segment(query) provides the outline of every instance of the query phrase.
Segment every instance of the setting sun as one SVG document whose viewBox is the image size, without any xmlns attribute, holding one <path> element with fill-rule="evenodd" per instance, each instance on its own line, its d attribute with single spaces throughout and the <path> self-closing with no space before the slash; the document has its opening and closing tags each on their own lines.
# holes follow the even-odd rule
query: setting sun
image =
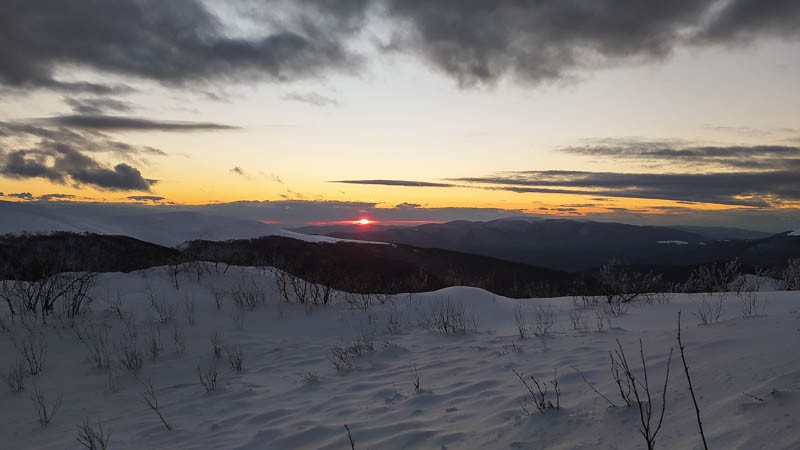
<svg viewBox="0 0 800 450">
<path fill-rule="evenodd" d="M 373 223 L 373 221 L 369 219 L 365 218 L 362 218 L 356 221 L 356 223 L 360 225 L 368 225 L 372 223 Z"/>
</svg>

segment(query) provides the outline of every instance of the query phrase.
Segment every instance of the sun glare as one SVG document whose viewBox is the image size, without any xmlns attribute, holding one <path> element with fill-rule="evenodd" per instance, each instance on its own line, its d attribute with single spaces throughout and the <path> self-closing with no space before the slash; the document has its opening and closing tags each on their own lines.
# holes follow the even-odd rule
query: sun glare
<svg viewBox="0 0 800 450">
<path fill-rule="evenodd" d="M 366 218 L 362 218 L 356 221 L 356 223 L 360 225 L 368 225 L 372 223 L 373 223 L 373 221 Z"/>
</svg>

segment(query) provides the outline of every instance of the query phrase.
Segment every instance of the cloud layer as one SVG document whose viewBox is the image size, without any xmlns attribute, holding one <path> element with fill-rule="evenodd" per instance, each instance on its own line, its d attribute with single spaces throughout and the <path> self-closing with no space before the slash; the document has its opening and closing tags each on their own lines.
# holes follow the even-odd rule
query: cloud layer
<svg viewBox="0 0 800 450">
<path fill-rule="evenodd" d="M 368 25 L 388 30 L 392 37 L 378 49 L 416 55 L 463 86 L 490 84 L 505 77 L 532 84 L 580 77 L 581 72 L 621 64 L 636 64 L 666 57 L 678 47 L 745 44 L 764 37 L 791 39 L 799 37 L 800 3 L 793 0 L 676 0 L 668 2 L 644 2 L 636 0 L 561 1 L 521 0 L 337 0 L 322 2 L 307 0 L 234 0 L 229 2 L 192 0 L 88 0 L 79 2 L 58 0 L 8 0 L 0 10 L 0 83 L 13 88 L 42 88 L 108 94 L 132 89 L 124 85 L 64 80 L 57 77 L 59 67 L 74 66 L 177 86 L 199 83 L 264 80 L 279 82 L 322 76 L 333 71 L 352 72 L 360 69 L 366 53 L 355 51 Z"/>
</svg>

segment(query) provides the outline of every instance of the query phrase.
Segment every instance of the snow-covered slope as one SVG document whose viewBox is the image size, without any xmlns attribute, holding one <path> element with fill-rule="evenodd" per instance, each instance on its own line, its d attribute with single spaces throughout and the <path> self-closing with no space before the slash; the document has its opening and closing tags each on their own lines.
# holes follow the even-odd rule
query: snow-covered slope
<svg viewBox="0 0 800 450">
<path fill-rule="evenodd" d="M 313 242 L 334 242 L 342 240 L 330 237 L 306 235 L 289 231 L 255 220 L 242 219 L 191 211 L 182 211 L 152 212 L 146 208 L 128 209 L 120 208 L 117 212 L 111 206 L 110 211 L 75 210 L 57 206 L 51 207 L 26 203 L 0 202 L 0 234 L 27 232 L 35 233 L 56 231 L 87 232 L 106 234 L 124 235 L 165 246 L 177 246 L 186 241 L 200 239 L 217 241 L 233 239 L 244 239 L 275 235 Z"/>
<path fill-rule="evenodd" d="M 789 232 L 789 236 L 800 236 L 800 230 L 796 230 L 790 233 Z"/>
<path fill-rule="evenodd" d="M 0 448 L 75 449 L 77 427 L 85 417 L 111 434 L 110 448 L 350 449 L 345 424 L 349 425 L 356 449 L 644 449 L 638 407 L 612 407 L 592 391 L 573 368 L 580 369 L 598 390 L 622 406 L 609 369 L 609 353 L 620 339 L 635 373 L 641 375 L 638 343 L 642 340 L 657 413 L 669 350 L 674 347 L 663 427 L 656 439 L 658 449 L 702 448 L 676 340 L 677 311 L 683 311 L 682 337 L 710 448 L 800 449 L 800 359 L 796 357 L 800 339 L 800 292 L 758 293 L 759 315 L 743 319 L 742 308 L 749 296 L 727 295 L 719 324 L 698 326 L 695 304 L 716 299 L 705 294 L 668 296 L 670 303 L 638 304 L 619 317 L 606 316 L 600 307 L 574 310 L 571 299 L 509 300 L 475 288 L 454 287 L 431 293 L 397 296 L 366 311 L 348 309 L 345 301 L 307 311 L 302 305 L 282 303 L 272 274 L 257 269 L 232 267 L 225 273 L 204 274 L 198 283 L 193 274 L 181 273 L 177 291 L 163 267 L 130 274 L 102 274 L 91 294 L 98 299 L 82 327 L 84 341 L 89 320 L 97 330 L 108 330 L 107 345 L 116 364 L 134 323 L 137 347 L 145 353 L 157 336 L 163 348 L 157 358 L 147 357 L 139 374 L 120 371 L 118 393 L 107 392 L 108 370 L 96 368 L 87 358 L 89 349 L 70 328 L 26 325 L 45 338 L 49 350 L 43 374 L 27 378 L 23 393 L 0 389 Z M 551 380 L 557 368 L 561 409 L 526 415 L 519 406 L 531 396 L 512 371 L 544 381 Z M 477 332 L 463 335 L 435 335 L 419 325 L 432 318 L 432 309 L 447 302 L 477 321 Z M 330 362 L 333 347 L 365 336 L 374 336 L 373 348 L 354 358 L 354 368 L 338 372 Z M 63 403 L 47 428 L 40 428 L 30 395 L 37 385 L 51 402 L 63 391 Z M 5 373 L 17 353 L 11 337 L 21 344 L 30 331 L 18 323 L 0 334 L 0 369 Z M 264 290 L 268 301 L 252 310 L 239 311 L 229 294 L 240 286 L 255 286 Z M 218 333 L 227 349 L 242 349 L 245 370 L 236 373 L 225 360 L 212 357 L 210 337 Z M 143 381 L 152 382 L 161 412 L 173 429 L 169 431 L 142 401 Z M 554 313 L 554 323 L 545 337 L 533 337 L 539 305 Z M 196 369 L 217 366 L 219 387 L 209 393 L 201 386 Z M 150 299 L 175 307 L 176 317 L 160 325 Z M 518 310 L 530 328 L 527 339 L 519 339 L 515 319 Z M 176 352 L 175 334 L 186 342 L 185 352 Z M 115 303 L 118 295 L 120 314 L 109 309 L 106 298 Z M 413 387 L 412 367 L 419 375 L 419 391 Z M 194 305 L 194 320 L 189 321 L 186 305 Z M 221 311 L 215 305 L 215 293 L 223 300 Z M 555 401 L 551 385 L 547 397 Z"/>
</svg>

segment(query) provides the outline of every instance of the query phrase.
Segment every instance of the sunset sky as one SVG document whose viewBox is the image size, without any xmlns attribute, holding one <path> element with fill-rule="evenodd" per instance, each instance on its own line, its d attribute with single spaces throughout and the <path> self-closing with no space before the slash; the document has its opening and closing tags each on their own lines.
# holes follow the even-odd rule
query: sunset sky
<svg viewBox="0 0 800 450">
<path fill-rule="evenodd" d="M 800 1 L 589 1 L 239 0 L 9 0 L 0 5 L 0 196 L 1 201 L 74 201 L 193 205 L 264 200 L 263 220 L 299 223 L 333 220 L 362 211 L 389 221 L 482 219 L 519 214 L 574 216 L 647 223 L 703 223 L 779 230 L 800 228 Z M 329 208 L 349 205 L 346 213 L 330 214 Z M 301 215 L 285 214 L 286 208 L 306 211 Z"/>
</svg>

